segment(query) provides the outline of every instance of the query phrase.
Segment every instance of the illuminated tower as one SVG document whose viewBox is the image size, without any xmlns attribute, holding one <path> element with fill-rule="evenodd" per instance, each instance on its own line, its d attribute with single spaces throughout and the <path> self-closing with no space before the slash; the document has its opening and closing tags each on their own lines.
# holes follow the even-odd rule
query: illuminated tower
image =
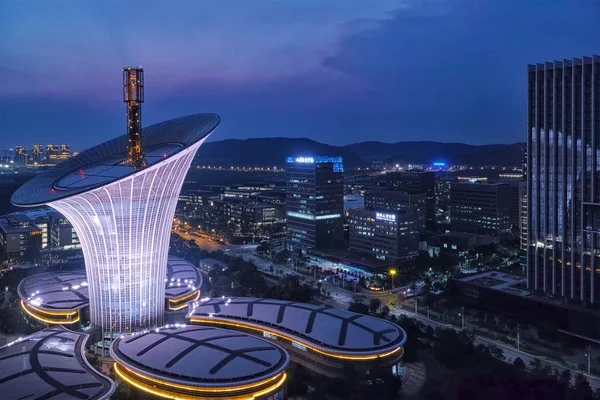
<svg viewBox="0 0 600 400">
<path fill-rule="evenodd" d="M 594 56 L 542 63 L 528 66 L 528 139 L 526 175 L 527 179 L 527 268 L 528 288 L 566 302 L 598 307 L 600 300 L 600 173 L 600 54 Z"/>
<path fill-rule="evenodd" d="M 141 105 L 144 101 L 144 72 L 142 67 L 136 68 L 123 68 L 123 98 L 127 105 L 127 125 L 128 147 L 128 162 L 135 166 L 140 166 L 144 163 L 143 158 L 144 156 L 141 147 L 141 132 L 142 114 Z"/>
<path fill-rule="evenodd" d="M 176 205 L 181 187 L 195 153 L 220 122 L 219 116 L 214 114 L 196 114 L 167 121 L 144 128 L 144 162 L 138 165 L 128 162 L 130 154 L 127 150 L 130 137 L 128 133 L 87 150 L 34 177 L 13 194 L 11 201 L 17 206 L 34 207 L 46 204 L 61 212 L 72 224 L 79 238 L 84 255 L 89 288 L 90 312 L 90 324 L 101 328 L 107 341 L 124 332 L 163 325 L 165 288 L 164 279 L 166 272 L 170 234 Z"/>
</svg>

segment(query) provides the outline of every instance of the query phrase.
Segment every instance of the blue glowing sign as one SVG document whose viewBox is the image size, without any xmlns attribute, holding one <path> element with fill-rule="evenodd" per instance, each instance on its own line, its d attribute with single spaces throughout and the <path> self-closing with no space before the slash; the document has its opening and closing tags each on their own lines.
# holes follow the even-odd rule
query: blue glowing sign
<svg viewBox="0 0 600 400">
<path fill-rule="evenodd" d="M 343 161 L 342 157 L 338 157 L 320 156 L 314 157 L 303 156 L 299 157 L 286 157 L 286 162 L 289 163 L 315 164 L 332 163 L 334 172 L 344 172 L 343 165 Z"/>
<path fill-rule="evenodd" d="M 433 164 L 434 166 L 443 167 L 446 165 L 445 162 L 434 162 Z"/>
</svg>

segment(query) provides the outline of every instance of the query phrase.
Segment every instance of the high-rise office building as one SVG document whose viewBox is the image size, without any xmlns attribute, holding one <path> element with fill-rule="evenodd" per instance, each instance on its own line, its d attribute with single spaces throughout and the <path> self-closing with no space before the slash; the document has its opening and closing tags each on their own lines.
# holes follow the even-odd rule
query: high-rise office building
<svg viewBox="0 0 600 400">
<path fill-rule="evenodd" d="M 350 210 L 350 221 L 349 244 L 350 249 L 357 252 L 371 255 L 375 258 L 383 260 L 407 260 L 419 254 L 419 231 L 421 222 L 417 213 L 405 212 L 389 212 L 364 209 Z"/>
<path fill-rule="evenodd" d="M 435 198 L 435 222 L 442 224 L 450 224 L 450 209 L 451 189 L 452 181 L 449 179 L 436 179 L 435 184 L 434 192 Z"/>
<path fill-rule="evenodd" d="M 325 249 L 339 246 L 343 240 L 344 191 L 343 180 L 343 161 L 341 157 L 286 157 L 286 212 L 288 236 L 288 246 L 294 249 L 307 249 L 316 248 Z"/>
<path fill-rule="evenodd" d="M 44 155 L 43 146 L 41 145 L 34 145 L 31 150 L 30 163 L 35 165 L 39 165 L 44 163 Z"/>
<path fill-rule="evenodd" d="M 367 190 L 364 196 L 364 208 L 368 210 L 398 213 L 413 213 L 417 222 L 417 230 L 424 230 L 426 225 L 426 214 L 427 198 L 425 193 L 409 193 L 404 191 L 388 190 Z"/>
<path fill-rule="evenodd" d="M 600 292 L 600 172 L 600 55 L 528 66 L 528 144 L 527 182 L 528 218 L 527 237 L 528 241 L 527 270 L 528 286 L 531 290 L 544 292 L 550 295 L 587 304 L 597 305 Z"/>
<path fill-rule="evenodd" d="M 49 164 L 57 164 L 60 160 L 60 150 L 59 145 L 52 144 L 48 144 L 46 147 L 46 163 Z"/>
<path fill-rule="evenodd" d="M 500 183 L 457 182 L 451 185 L 451 226 L 453 231 L 481 234 L 497 234 L 510 231 L 512 218 L 516 212 L 510 208 L 517 206 L 518 202 L 514 200 L 518 194 L 510 184 Z"/>
<path fill-rule="evenodd" d="M 14 160 L 14 164 L 20 166 L 27 166 L 29 163 L 29 159 L 28 150 L 25 148 L 21 146 L 17 146 L 15 147 Z"/>
<path fill-rule="evenodd" d="M 426 207 L 426 218 L 428 222 L 435 220 L 435 173 L 432 171 L 409 170 L 407 171 L 396 171 L 386 173 L 386 187 L 393 190 L 404 191 L 412 194 L 421 193 L 425 193 L 427 202 Z"/>
</svg>

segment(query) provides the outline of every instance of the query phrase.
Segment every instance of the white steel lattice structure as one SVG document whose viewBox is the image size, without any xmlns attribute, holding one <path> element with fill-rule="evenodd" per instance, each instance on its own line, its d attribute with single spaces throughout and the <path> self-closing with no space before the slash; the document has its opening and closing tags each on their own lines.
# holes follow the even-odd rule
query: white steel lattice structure
<svg viewBox="0 0 600 400">
<path fill-rule="evenodd" d="M 12 203 L 23 206 L 49 205 L 65 215 L 73 225 L 81 241 L 88 276 L 91 324 L 99 327 L 112 337 L 123 332 L 162 325 L 163 321 L 166 270 L 170 233 L 179 192 L 196 151 L 219 123 L 219 117 L 213 114 L 200 114 L 168 121 L 144 129 L 145 167 L 135 167 L 124 162 L 127 158 L 126 136 L 120 137 L 95 147 L 31 180 L 13 195 Z"/>
</svg>

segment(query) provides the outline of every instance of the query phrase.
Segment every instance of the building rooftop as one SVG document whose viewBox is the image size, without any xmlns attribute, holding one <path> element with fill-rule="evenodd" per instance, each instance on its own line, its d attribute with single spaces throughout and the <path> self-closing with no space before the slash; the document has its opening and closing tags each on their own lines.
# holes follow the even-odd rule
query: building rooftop
<svg viewBox="0 0 600 400">
<path fill-rule="evenodd" d="M 282 348 L 265 340 L 239 332 L 211 327 L 177 325 L 167 326 L 155 330 L 123 336 L 113 342 L 110 349 L 111 355 L 116 362 L 139 373 L 167 382 L 195 387 L 212 388 L 232 387 L 262 381 L 282 373 L 289 364 L 289 356 Z"/>
<path fill-rule="evenodd" d="M 88 335 L 71 331 L 61 326 L 57 326 L 33 334 L 0 348 L 0 397 L 7 399 L 71 399 L 94 400 L 108 399 L 115 389 L 115 385 L 113 381 L 97 372 L 87 361 L 84 354 L 85 345 Z"/>
<path fill-rule="evenodd" d="M 17 291 L 21 299 L 39 309 L 50 311 L 71 311 L 87 307 L 89 303 L 89 292 L 87 284 L 87 278 L 84 271 L 79 272 L 43 273 L 30 276 L 24 279 L 18 286 Z"/>
<path fill-rule="evenodd" d="M 466 282 L 479 286 L 500 291 L 519 296 L 529 296 L 532 294 L 526 289 L 527 283 L 526 277 L 507 273 L 499 271 L 488 271 L 471 275 L 456 279 L 457 281 Z"/>
<path fill-rule="evenodd" d="M 286 301 L 257 298 L 234 298 L 207 299 L 196 302 L 187 316 L 188 319 L 200 317 L 241 321 L 245 321 L 276 329 L 296 338 L 301 342 L 321 348 L 332 353 L 361 355 L 366 354 L 381 353 L 399 348 L 406 342 L 406 335 L 404 330 L 389 321 L 326 306 Z"/>
<path fill-rule="evenodd" d="M 23 227 L 15 226 L 5 217 L 0 217 L 0 230 L 8 234 L 11 233 L 24 233 L 31 232 L 40 231 L 39 227 L 34 224 L 27 226 Z"/>
<path fill-rule="evenodd" d="M 74 272 L 55 272 L 32 275 L 26 278 L 19 284 L 17 291 L 21 299 L 37 309 L 49 311 L 72 311 L 89 306 L 89 291 L 86 272 L 82 270 Z M 199 290 L 202 284 L 202 277 L 192 264 L 178 257 L 170 256 L 167 263 L 167 274 L 165 280 L 165 299 L 181 299 Z"/>
<path fill-rule="evenodd" d="M 26 183 L 13 194 L 11 200 L 14 205 L 21 206 L 37 206 L 83 193 L 127 177 L 152 166 L 178 153 L 192 145 L 204 139 L 218 126 L 220 119 L 217 114 L 197 114 L 166 121 L 143 128 L 144 158 L 147 166 L 139 168 L 127 163 L 128 155 L 128 135 L 123 135 L 82 152 L 76 157 L 72 157 L 52 168 L 41 173 Z"/>
<path fill-rule="evenodd" d="M 358 195 L 349 194 L 344 196 L 344 211 L 348 211 L 352 209 L 363 209 L 365 204 L 364 200 L 364 196 Z"/>
<path fill-rule="evenodd" d="M 17 212 L 18 213 L 14 213 L 6 215 L 6 217 L 9 222 L 16 223 L 32 223 L 32 219 L 27 215 L 26 214 Z"/>
<path fill-rule="evenodd" d="M 165 280 L 165 298 L 180 298 L 183 296 L 190 294 L 199 289 L 202 285 L 202 277 L 196 268 L 189 262 L 181 258 L 174 256 L 169 256 L 167 264 L 167 274 Z"/>
</svg>

